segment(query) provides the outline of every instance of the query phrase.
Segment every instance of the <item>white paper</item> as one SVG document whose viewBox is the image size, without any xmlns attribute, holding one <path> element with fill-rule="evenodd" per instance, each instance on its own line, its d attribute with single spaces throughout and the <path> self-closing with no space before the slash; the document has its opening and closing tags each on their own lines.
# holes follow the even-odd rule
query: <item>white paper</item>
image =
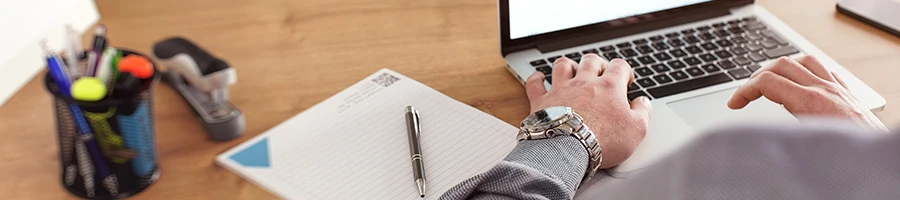
<svg viewBox="0 0 900 200">
<path fill-rule="evenodd" d="M 475 175 L 491 168 L 503 159 L 515 145 L 516 128 L 498 119 L 440 93 L 422 84 L 390 70 L 383 69 L 347 89 L 268 131 L 217 157 L 219 163 L 240 175 L 284 198 L 299 199 L 420 199 L 413 178 L 405 120 L 405 106 L 411 105 L 419 110 L 422 129 L 421 142 L 426 171 L 426 199 L 436 199 L 453 186 Z M 228 157 L 263 139 L 268 139 L 271 167 L 245 167 Z M 396 80 L 391 84 L 381 84 L 392 80 Z"/>
</svg>

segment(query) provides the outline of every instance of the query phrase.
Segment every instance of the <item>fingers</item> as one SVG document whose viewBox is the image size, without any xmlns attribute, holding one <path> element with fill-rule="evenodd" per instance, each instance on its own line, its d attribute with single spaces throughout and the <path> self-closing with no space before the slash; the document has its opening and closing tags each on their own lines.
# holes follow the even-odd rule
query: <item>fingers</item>
<svg viewBox="0 0 900 200">
<path fill-rule="evenodd" d="M 760 72 L 757 77 L 751 78 L 749 82 L 739 88 L 728 102 L 728 107 L 732 109 L 741 109 L 751 102 L 763 96 L 774 102 L 781 104 L 786 104 L 789 98 L 806 91 L 804 87 L 792 81 L 787 78 L 773 72 L 768 71 Z"/>
<path fill-rule="evenodd" d="M 576 71 L 576 78 L 578 77 L 591 78 L 595 78 L 599 77 L 602 72 L 605 65 L 609 62 L 603 58 L 602 58 L 595 54 L 585 54 L 582 58 L 579 68 Z"/>
<path fill-rule="evenodd" d="M 845 88 L 843 89 L 848 89 L 849 91 L 849 89 L 846 84 L 836 73 L 832 72 L 831 73 L 832 77 L 843 87 Z"/>
<path fill-rule="evenodd" d="M 633 72 L 628 64 L 624 60 L 620 59 L 614 59 L 607 65 L 607 69 L 604 70 L 603 74 L 600 78 L 607 81 L 612 84 L 611 86 L 622 90 L 621 93 L 623 93 L 634 77 Z"/>
<path fill-rule="evenodd" d="M 553 70 L 552 74 L 554 83 L 562 83 L 572 79 L 574 75 L 574 70 L 579 65 L 572 60 L 565 57 L 561 57 L 554 62 L 553 66 Z"/>
<path fill-rule="evenodd" d="M 631 108 L 631 110 L 638 114 L 639 116 L 643 118 L 645 123 L 649 122 L 650 116 L 652 110 L 652 106 L 648 97 L 644 96 L 643 96 L 636 98 L 630 102 Z"/>
<path fill-rule="evenodd" d="M 533 102 L 538 100 L 538 97 L 540 97 L 547 93 L 546 89 L 544 85 L 544 75 L 540 72 L 536 72 L 529 76 L 526 80 L 525 86 L 526 90 L 527 98 L 528 96 L 529 101 Z"/>
<path fill-rule="evenodd" d="M 777 60 L 772 66 L 765 68 L 753 74 L 750 78 L 754 78 L 760 74 L 765 71 L 769 71 L 800 84 L 801 85 L 808 86 L 815 85 L 823 83 L 823 80 L 819 78 L 808 70 L 801 64 L 791 59 L 786 57 L 782 57 Z"/>
<path fill-rule="evenodd" d="M 805 56 L 797 60 L 799 64 L 803 65 L 807 69 L 812 73 L 821 78 L 828 81 L 836 82 L 836 80 L 830 71 L 817 59 L 813 56 Z"/>
</svg>

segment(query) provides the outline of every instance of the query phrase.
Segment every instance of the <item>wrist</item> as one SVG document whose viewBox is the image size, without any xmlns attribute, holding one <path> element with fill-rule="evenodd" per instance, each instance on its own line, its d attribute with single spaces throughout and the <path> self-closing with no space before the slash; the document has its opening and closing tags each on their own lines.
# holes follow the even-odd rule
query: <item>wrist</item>
<svg viewBox="0 0 900 200">
<path fill-rule="evenodd" d="M 571 136 L 564 136 L 541 140 L 530 140 L 520 141 L 516 148 L 503 160 L 522 164 L 528 166 L 564 183 L 574 190 L 580 186 L 588 165 L 589 157 L 587 152 L 579 140 Z"/>
</svg>

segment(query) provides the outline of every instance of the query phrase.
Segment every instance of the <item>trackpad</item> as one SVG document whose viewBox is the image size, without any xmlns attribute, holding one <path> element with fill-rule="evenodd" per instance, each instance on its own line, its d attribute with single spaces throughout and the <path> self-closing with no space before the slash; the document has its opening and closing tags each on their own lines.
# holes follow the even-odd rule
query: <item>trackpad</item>
<svg viewBox="0 0 900 200">
<path fill-rule="evenodd" d="M 685 122 L 696 131 L 705 131 L 712 128 L 734 123 L 759 122 L 778 121 L 782 122 L 789 121 L 797 121 L 797 119 L 781 106 L 765 98 L 761 98 L 752 102 L 744 108 L 739 110 L 733 110 L 727 107 L 727 102 L 738 88 L 733 88 L 712 93 L 668 103 L 667 106 L 674 111 Z"/>
</svg>

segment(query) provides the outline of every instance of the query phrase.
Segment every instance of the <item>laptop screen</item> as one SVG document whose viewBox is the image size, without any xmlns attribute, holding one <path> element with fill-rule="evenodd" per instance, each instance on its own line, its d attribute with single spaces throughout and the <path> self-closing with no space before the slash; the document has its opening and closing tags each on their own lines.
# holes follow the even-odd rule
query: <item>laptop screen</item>
<svg viewBox="0 0 900 200">
<path fill-rule="evenodd" d="M 711 1 L 712 0 L 629 0 L 625 1 L 617 0 L 540 0 L 525 1 L 519 0 L 517 1 L 509 1 L 509 39 L 516 39 L 586 25 L 632 16 L 645 14 L 668 9 Z"/>
</svg>

